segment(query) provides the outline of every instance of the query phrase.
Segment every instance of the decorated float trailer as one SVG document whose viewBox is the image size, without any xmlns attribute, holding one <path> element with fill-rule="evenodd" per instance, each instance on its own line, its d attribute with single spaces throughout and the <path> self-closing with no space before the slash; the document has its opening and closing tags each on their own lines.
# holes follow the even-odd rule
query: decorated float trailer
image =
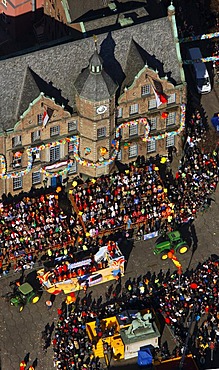
<svg viewBox="0 0 219 370">
<path fill-rule="evenodd" d="M 57 295 L 63 291 L 66 294 L 83 289 L 118 278 L 124 275 L 124 269 L 125 259 L 116 243 L 111 241 L 106 246 L 100 247 L 96 254 L 90 256 L 84 259 L 72 262 L 73 259 L 66 256 L 58 258 L 54 260 L 55 266 L 48 268 L 44 268 L 37 271 L 37 276 L 42 286 L 48 293 Z"/>
</svg>

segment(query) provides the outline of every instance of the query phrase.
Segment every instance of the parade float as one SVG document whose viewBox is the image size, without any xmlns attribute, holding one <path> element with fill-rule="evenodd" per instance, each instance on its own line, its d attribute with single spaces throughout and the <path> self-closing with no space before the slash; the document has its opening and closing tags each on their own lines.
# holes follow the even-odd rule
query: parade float
<svg viewBox="0 0 219 370">
<path fill-rule="evenodd" d="M 80 260 L 66 256 L 55 258 L 53 262 L 54 267 L 45 267 L 37 271 L 37 276 L 42 286 L 48 293 L 57 295 L 63 291 L 66 294 L 83 289 L 84 290 L 89 287 L 112 280 L 117 279 L 124 275 L 124 269 L 125 259 L 120 250 L 117 243 L 110 241 L 107 245 L 100 247 L 96 254 L 87 256 Z"/>
</svg>

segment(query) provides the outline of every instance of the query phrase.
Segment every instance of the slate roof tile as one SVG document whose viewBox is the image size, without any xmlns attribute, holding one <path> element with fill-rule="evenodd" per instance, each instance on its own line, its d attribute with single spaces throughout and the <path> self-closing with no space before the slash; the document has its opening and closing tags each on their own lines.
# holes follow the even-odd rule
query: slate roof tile
<svg viewBox="0 0 219 370">
<path fill-rule="evenodd" d="M 26 75 L 26 81 L 24 84 L 24 77 L 28 66 L 35 75 L 35 81 L 39 89 L 45 89 L 48 96 L 52 97 L 56 94 L 56 101 L 63 99 L 72 108 L 75 102 L 75 92 L 74 83 L 81 71 L 87 67 L 89 63 L 89 58 L 94 54 L 94 44 L 93 37 L 82 40 L 79 40 L 8 59 L 0 61 L 1 88 L 0 91 L 0 122 L 5 129 L 13 128 L 21 113 L 21 109 L 23 109 L 30 103 L 29 99 L 35 96 L 38 91 L 30 75 Z M 127 73 L 128 54 L 130 51 L 130 44 L 134 51 L 134 48 L 131 41 L 133 39 L 136 47 L 143 56 L 144 60 L 144 53 L 151 58 L 151 62 L 158 61 L 163 67 L 164 72 L 170 74 L 173 81 L 177 84 L 181 83 L 179 66 L 170 21 L 166 18 L 161 18 L 156 20 L 132 26 L 128 28 L 119 30 L 106 34 L 102 34 L 98 36 L 98 43 L 105 70 L 113 80 L 121 85 L 125 78 L 128 78 Z M 29 83 L 31 92 L 27 92 Z M 21 102 L 21 96 L 26 102 Z M 139 55 L 137 58 L 140 61 Z"/>
</svg>

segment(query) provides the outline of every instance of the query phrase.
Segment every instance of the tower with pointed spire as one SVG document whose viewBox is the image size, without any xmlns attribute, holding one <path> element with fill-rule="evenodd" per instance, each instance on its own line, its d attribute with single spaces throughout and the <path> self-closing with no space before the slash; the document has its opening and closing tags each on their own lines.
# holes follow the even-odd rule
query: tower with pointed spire
<svg viewBox="0 0 219 370">
<path fill-rule="evenodd" d="M 117 85 L 105 71 L 102 59 L 98 52 L 97 43 L 95 39 L 95 50 L 90 58 L 88 67 L 81 72 L 75 81 L 74 85 L 76 92 L 76 102 L 79 118 L 80 146 L 79 148 L 81 158 L 89 162 L 90 162 L 90 167 L 86 168 L 86 174 L 90 176 L 98 176 L 110 172 L 111 167 L 107 165 L 96 169 L 92 164 L 102 162 L 110 157 L 112 151 L 111 144 L 115 134 L 115 94 L 117 89 Z M 83 175 L 83 166 L 81 166 L 80 171 Z"/>
</svg>

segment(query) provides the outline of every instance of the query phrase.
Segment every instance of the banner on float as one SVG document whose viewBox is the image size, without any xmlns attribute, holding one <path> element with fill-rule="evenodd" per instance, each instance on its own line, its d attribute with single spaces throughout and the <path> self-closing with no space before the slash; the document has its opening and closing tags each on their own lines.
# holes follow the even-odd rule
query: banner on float
<svg viewBox="0 0 219 370">
<path fill-rule="evenodd" d="M 144 235 L 144 240 L 148 240 L 152 238 L 154 238 L 158 236 L 158 231 L 157 231 Z"/>
</svg>

